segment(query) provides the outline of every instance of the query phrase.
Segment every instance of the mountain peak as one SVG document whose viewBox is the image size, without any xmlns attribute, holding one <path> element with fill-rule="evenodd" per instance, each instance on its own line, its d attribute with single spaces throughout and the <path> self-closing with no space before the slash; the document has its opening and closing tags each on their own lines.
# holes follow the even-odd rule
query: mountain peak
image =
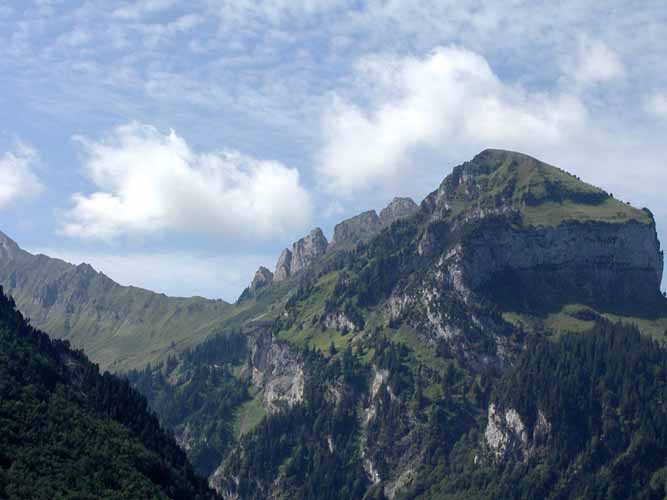
<svg viewBox="0 0 667 500">
<path fill-rule="evenodd" d="M 406 197 L 395 197 L 380 213 L 379 219 L 382 226 L 386 226 L 390 225 L 395 221 L 401 218 L 409 216 L 416 212 L 419 208 L 412 198 Z"/>
<path fill-rule="evenodd" d="M 1 231 L 0 232 L 0 258 L 7 259 L 13 259 L 20 255 L 23 252 L 16 242 L 14 241 Z"/>
<path fill-rule="evenodd" d="M 488 148 L 482 151 L 473 157 L 471 163 L 485 164 L 490 166 L 494 165 L 498 166 L 502 165 L 505 161 L 512 161 L 526 163 L 544 164 L 544 162 L 524 153 L 508 150 Z"/>
<path fill-rule="evenodd" d="M 614 199 L 610 194 L 599 188 L 584 182 L 575 175 L 525 154 L 506 150 L 488 149 L 476 155 L 472 160 L 455 167 L 438 188 L 425 199 L 422 205 L 425 211 L 440 217 L 455 218 L 462 214 L 516 213 L 524 225 L 557 225 L 565 221 L 626 222 L 630 220 L 651 224 L 653 220 L 647 213 Z"/>
</svg>

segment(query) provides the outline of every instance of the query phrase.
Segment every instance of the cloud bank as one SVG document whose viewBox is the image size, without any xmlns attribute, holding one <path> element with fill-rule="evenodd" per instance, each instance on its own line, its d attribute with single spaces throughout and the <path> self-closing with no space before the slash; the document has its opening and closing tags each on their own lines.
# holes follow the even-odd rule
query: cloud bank
<svg viewBox="0 0 667 500">
<path fill-rule="evenodd" d="M 280 237 L 307 226 L 311 216 L 311 199 L 300 183 L 298 171 L 279 162 L 254 159 L 234 151 L 199 153 L 193 151 L 183 138 L 172 131 L 166 135 L 150 125 L 131 123 L 115 129 L 108 138 L 100 142 L 78 137 L 83 149 L 86 174 L 98 190 L 90 194 L 77 193 L 72 197 L 73 206 L 67 213 L 62 229 L 65 235 L 87 239 L 111 241 L 123 236 L 138 237 L 165 232 L 195 233 L 228 239 L 260 238 L 265 239 Z"/>
<path fill-rule="evenodd" d="M 560 143 L 583 128 L 587 120 L 587 113 L 582 103 L 573 95 L 530 92 L 520 87 L 504 83 L 494 72 L 484 57 L 471 51 L 452 46 L 438 48 L 423 58 L 409 57 L 398 58 L 390 56 L 367 58 L 359 66 L 359 77 L 368 86 L 370 105 L 362 106 L 340 97 L 335 97 L 333 106 L 323 119 L 323 145 L 318 169 L 330 191 L 340 194 L 367 190 L 387 182 L 397 181 L 411 173 L 416 152 L 426 149 L 440 154 L 461 144 L 477 145 L 481 148 L 500 145 L 510 148 L 536 147 Z"/>
<path fill-rule="evenodd" d="M 6 152 L 0 159 L 0 209 L 5 208 L 20 200 L 31 198 L 39 194 L 43 190 L 43 186 L 33 170 L 33 166 L 37 160 L 37 155 L 34 150 L 24 145 L 19 145 L 12 151 Z"/>
</svg>

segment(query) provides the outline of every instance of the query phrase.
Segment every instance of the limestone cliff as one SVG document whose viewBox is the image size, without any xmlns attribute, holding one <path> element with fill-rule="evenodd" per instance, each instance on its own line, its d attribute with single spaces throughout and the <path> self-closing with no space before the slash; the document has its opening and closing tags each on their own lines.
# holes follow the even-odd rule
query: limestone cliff
<svg viewBox="0 0 667 500">
<path fill-rule="evenodd" d="M 497 314 L 491 314 L 488 302 L 512 309 L 542 309 L 564 303 L 581 303 L 596 307 L 620 311 L 627 307 L 650 308 L 661 301 L 660 286 L 663 269 L 663 259 L 653 217 L 648 210 L 639 210 L 557 168 L 525 155 L 506 151 L 488 150 L 455 169 L 422 203 L 421 211 L 426 221 L 419 235 L 414 263 L 420 271 L 413 274 L 395 290 L 387 305 L 391 317 L 409 321 L 431 337 L 448 339 L 461 357 L 481 366 L 502 363 L 512 348 L 511 330 Z M 473 348 L 472 338 L 488 337 L 494 346 L 485 352 Z"/>
<path fill-rule="evenodd" d="M 290 276 L 291 272 L 292 253 L 289 249 L 285 248 L 281 253 L 279 257 L 277 262 L 276 267 L 274 274 L 274 281 L 278 282 L 282 281 Z"/>
<path fill-rule="evenodd" d="M 488 408 L 487 423 L 484 433 L 484 447 L 489 454 L 487 458 L 496 463 L 510 459 L 525 460 L 537 453 L 539 446 L 544 445 L 551 430 L 551 425 L 543 412 L 538 410 L 538 417 L 532 429 L 528 428 L 519 414 L 514 408 L 508 408 L 504 410 L 497 407 L 495 403 L 491 403 Z"/>
<path fill-rule="evenodd" d="M 419 210 L 419 206 L 409 197 L 395 197 L 380 213 L 379 217 L 380 227 L 387 227 L 397 220 L 411 215 L 415 213 Z"/>
<path fill-rule="evenodd" d="M 328 242 L 320 228 L 314 228 L 308 235 L 294 243 L 292 253 L 291 272 L 295 273 L 305 268 L 318 258 L 322 256 L 327 251 Z"/>
<path fill-rule="evenodd" d="M 256 272 L 250 286 L 250 291 L 254 292 L 266 286 L 272 282 L 275 275 L 265 267 L 261 266 Z"/>
<path fill-rule="evenodd" d="M 320 228 L 315 228 L 306 236 L 300 239 L 292 245 L 292 250 L 284 249 L 279 258 L 276 266 L 276 270 L 274 274 L 274 281 L 282 281 L 301 270 L 307 267 L 317 259 L 326 253 L 328 245 L 328 241 Z"/>
<path fill-rule="evenodd" d="M 285 343 L 279 343 L 268 331 L 250 340 L 250 365 L 252 372 L 252 383 L 262 391 L 262 398 L 263 404 L 269 413 L 276 413 L 282 409 L 288 408 L 303 400 L 304 385 L 305 381 L 303 367 L 296 356 Z"/>
<path fill-rule="evenodd" d="M 332 246 L 337 245 L 352 244 L 370 237 L 380 229 L 380 219 L 375 211 L 371 210 L 345 220 L 335 226 Z"/>
</svg>

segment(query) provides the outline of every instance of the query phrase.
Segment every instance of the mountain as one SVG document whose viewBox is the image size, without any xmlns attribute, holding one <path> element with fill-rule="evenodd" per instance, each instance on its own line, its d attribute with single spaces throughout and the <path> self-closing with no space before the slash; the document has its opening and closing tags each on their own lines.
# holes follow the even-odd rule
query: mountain
<svg viewBox="0 0 667 500">
<path fill-rule="evenodd" d="M 122 286 L 87 264 L 75 265 L 43 255 L 33 255 L 25 251 L 6 235 L 0 231 L 0 284 L 15 300 L 19 308 L 35 326 L 46 331 L 53 337 L 66 339 L 82 350 L 102 368 L 115 372 L 123 372 L 165 360 L 168 356 L 177 354 L 203 341 L 210 335 L 219 331 L 227 324 L 243 322 L 250 314 L 272 304 L 262 304 L 258 307 L 251 301 L 234 307 L 221 300 L 209 300 L 199 297 L 182 298 L 172 297 L 131 286 Z M 307 267 L 329 251 L 329 244 L 321 229 L 315 228 L 308 235 L 293 244 L 292 250 L 285 249 L 274 274 L 264 267 L 259 269 L 252 284 L 242 295 L 243 300 L 265 285 L 283 280 Z M 351 239 L 357 241 L 368 238 L 393 221 L 414 212 L 418 207 L 410 198 L 396 198 L 378 216 L 373 212 L 378 224 Z"/>
<path fill-rule="evenodd" d="M 177 353 L 201 341 L 216 328 L 230 306 L 225 302 L 198 298 L 175 298 L 134 287 L 121 286 L 87 264 L 74 265 L 42 255 L 33 255 L 23 250 L 7 236 L 0 232 L 0 283 L 16 302 L 19 308 L 35 326 L 46 331 L 53 337 L 66 339 L 79 348 L 104 369 L 123 371 L 162 359 L 171 353 Z"/>
<path fill-rule="evenodd" d="M 488 149 L 457 168 L 419 206 L 406 203 L 388 223 L 370 211 L 341 223 L 330 244 L 318 229 L 282 252 L 274 273 L 261 268 L 218 332 L 202 343 L 158 365 L 130 372 L 129 376 L 198 468 L 227 499 L 474 498 L 663 498 L 665 490 L 663 376 L 667 322 L 667 302 L 659 291 L 664 261 L 651 211 L 636 209 L 562 170 L 520 153 Z M 636 372 L 647 392 L 632 395 Z M 631 495 L 621 482 L 637 477 Z"/>
<path fill-rule="evenodd" d="M 146 401 L 124 381 L 108 374 L 101 375 L 96 367 L 79 351 L 72 350 L 66 341 L 52 340 L 45 334 L 32 328 L 16 310 L 14 302 L 5 296 L 0 287 L 0 429 L 0 499 L 98 498 L 213 499 L 220 498 L 195 474 L 184 453 L 167 433 L 161 429 L 156 418 L 148 411 Z"/>
</svg>

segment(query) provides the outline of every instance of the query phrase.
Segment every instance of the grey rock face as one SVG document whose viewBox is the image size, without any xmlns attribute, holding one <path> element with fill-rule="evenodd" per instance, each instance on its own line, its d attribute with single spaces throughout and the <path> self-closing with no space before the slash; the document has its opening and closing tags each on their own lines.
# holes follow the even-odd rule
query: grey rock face
<svg viewBox="0 0 667 500">
<path fill-rule="evenodd" d="M 518 229 L 509 224 L 488 224 L 472 236 L 461 249 L 457 267 L 465 284 L 472 290 L 504 282 L 511 282 L 513 289 L 527 297 L 538 294 L 545 299 L 558 300 L 562 298 L 590 303 L 611 303 L 623 301 L 634 303 L 650 303 L 658 298 L 663 269 L 663 256 L 654 226 L 633 221 L 623 224 L 590 223 L 572 222 L 551 228 Z"/>
<path fill-rule="evenodd" d="M 251 363 L 253 384 L 263 391 L 263 402 L 266 409 L 271 413 L 275 413 L 282 409 L 290 407 L 303 400 L 305 379 L 303 367 L 295 355 L 286 344 L 276 342 L 268 331 L 256 339 L 252 346 Z"/>
<path fill-rule="evenodd" d="M 273 281 L 279 282 L 284 280 L 293 274 L 310 265 L 312 262 L 326 253 L 328 245 L 328 241 L 320 228 L 314 228 L 308 235 L 294 243 L 291 251 L 288 249 L 284 249 L 279 257 L 273 277 Z"/>
<path fill-rule="evenodd" d="M 274 274 L 265 267 L 261 266 L 256 272 L 250 287 L 251 291 L 255 291 L 264 287 L 271 283 L 273 279 Z"/>
<path fill-rule="evenodd" d="M 275 272 L 273 277 L 274 281 L 278 282 L 283 280 L 290 276 L 291 272 L 292 252 L 288 249 L 284 249 L 280 255 L 277 263 Z"/>
<path fill-rule="evenodd" d="M 484 443 L 486 448 L 490 453 L 491 462 L 498 463 L 511 458 L 519 460 L 525 460 L 536 453 L 539 446 L 544 444 L 551 430 L 551 424 L 542 411 L 538 409 L 538 417 L 532 430 L 528 428 L 517 411 L 513 408 L 509 408 L 503 411 L 493 403 L 488 407 L 487 425 L 484 435 Z"/>
<path fill-rule="evenodd" d="M 332 245 L 337 245 L 354 243 L 370 237 L 380 229 L 380 219 L 375 211 L 371 210 L 345 220 L 335 226 Z"/>
<path fill-rule="evenodd" d="M 351 244 L 368 239 L 385 227 L 389 226 L 395 221 L 401 218 L 409 216 L 419 210 L 419 206 L 410 198 L 396 198 L 381 211 L 379 217 L 374 210 L 367 211 L 351 218 L 347 219 L 336 225 L 333 239 L 331 246 L 346 244 Z"/>
<path fill-rule="evenodd" d="M 295 273 L 311 264 L 315 260 L 325 254 L 327 250 L 328 242 L 320 228 L 315 228 L 305 237 L 299 240 L 293 244 L 291 267 L 291 274 Z"/>
<path fill-rule="evenodd" d="M 392 202 L 380 212 L 379 221 L 381 226 L 384 227 L 391 225 L 395 221 L 401 218 L 410 216 L 419 210 L 419 206 L 410 198 L 406 197 L 397 197 L 392 200 Z"/>
</svg>

